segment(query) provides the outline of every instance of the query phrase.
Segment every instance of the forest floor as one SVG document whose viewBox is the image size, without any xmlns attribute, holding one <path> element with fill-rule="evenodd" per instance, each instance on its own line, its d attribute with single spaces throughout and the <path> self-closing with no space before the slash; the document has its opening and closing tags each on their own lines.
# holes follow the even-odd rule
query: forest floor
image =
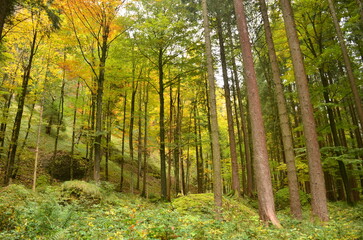
<svg viewBox="0 0 363 240">
<path fill-rule="evenodd" d="M 362 202 L 353 207 L 341 202 L 329 203 L 330 216 L 331 220 L 325 224 L 310 222 L 310 211 L 308 206 L 304 206 L 304 220 L 297 220 L 290 217 L 287 209 L 278 211 L 278 216 L 283 226 L 282 229 L 263 225 L 259 220 L 256 201 L 244 199 L 224 198 L 222 220 L 216 220 L 215 214 L 213 210 L 213 195 L 209 193 L 203 194 L 193 194 L 173 199 L 171 202 L 163 202 L 156 198 L 146 199 L 130 194 L 115 192 L 114 185 L 104 182 L 95 184 L 78 181 L 71 181 L 55 186 L 41 186 L 35 193 L 21 185 L 12 185 L 0 189 L 0 239 L 101 239 L 246 239 L 363 239 L 363 206 Z"/>
</svg>

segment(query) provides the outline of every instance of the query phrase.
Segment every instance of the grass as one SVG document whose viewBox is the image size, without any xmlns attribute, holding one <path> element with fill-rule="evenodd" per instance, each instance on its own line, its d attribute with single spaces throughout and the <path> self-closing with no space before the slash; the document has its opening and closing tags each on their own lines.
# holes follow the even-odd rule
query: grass
<svg viewBox="0 0 363 240">
<path fill-rule="evenodd" d="M 131 194 L 122 194 L 114 191 L 115 186 L 104 182 L 96 184 L 75 181 L 65 183 L 61 186 L 48 186 L 38 193 L 34 193 L 19 184 L 0 189 L 0 239 L 163 239 L 306 239 L 360 239 L 363 234 L 363 203 L 352 208 L 341 202 L 328 204 L 332 220 L 325 224 L 319 224 L 309 221 L 309 209 L 305 208 L 303 222 L 291 218 L 286 210 L 279 211 L 278 216 L 284 228 L 278 230 L 272 226 L 266 226 L 260 223 L 257 210 L 245 199 L 224 198 L 223 213 L 223 220 L 216 220 L 214 216 L 212 194 L 194 194 L 174 199 L 171 203 L 165 202 L 152 202 Z M 77 194 L 73 196 L 76 200 L 69 201 L 70 189 L 77 189 Z"/>
</svg>

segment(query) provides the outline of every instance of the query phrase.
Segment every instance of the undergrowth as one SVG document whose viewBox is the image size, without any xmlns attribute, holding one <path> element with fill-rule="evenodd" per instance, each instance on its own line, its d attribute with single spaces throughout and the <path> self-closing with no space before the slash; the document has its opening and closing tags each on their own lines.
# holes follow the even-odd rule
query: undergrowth
<svg viewBox="0 0 363 240">
<path fill-rule="evenodd" d="M 299 221 L 291 218 L 286 210 L 279 211 L 278 216 L 283 226 L 282 230 L 264 225 L 259 221 L 257 210 L 245 199 L 224 198 L 222 220 L 216 220 L 213 207 L 213 194 L 194 194 L 174 199 L 171 203 L 161 202 L 152 202 L 134 195 L 117 193 L 112 185 L 106 183 L 94 184 L 77 181 L 71 181 L 57 187 L 48 187 L 35 194 L 20 185 L 12 185 L 0 190 L 0 239 L 123 239 L 269 239 L 359 239 L 363 234 L 363 205 L 359 204 L 355 207 L 350 207 L 343 203 L 330 203 L 329 207 L 331 219 L 327 224 L 317 224 L 309 221 L 309 208 L 304 209 L 304 221 Z"/>
</svg>

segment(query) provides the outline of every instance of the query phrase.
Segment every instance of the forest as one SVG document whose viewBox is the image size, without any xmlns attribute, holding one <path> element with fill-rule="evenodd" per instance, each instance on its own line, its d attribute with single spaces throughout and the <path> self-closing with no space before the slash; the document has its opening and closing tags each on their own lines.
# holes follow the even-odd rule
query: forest
<svg viewBox="0 0 363 240">
<path fill-rule="evenodd" d="M 0 239 L 362 239 L 363 233 L 363 71 L 363 0 L 357 0 L 98 0 L 0 0 Z"/>
</svg>

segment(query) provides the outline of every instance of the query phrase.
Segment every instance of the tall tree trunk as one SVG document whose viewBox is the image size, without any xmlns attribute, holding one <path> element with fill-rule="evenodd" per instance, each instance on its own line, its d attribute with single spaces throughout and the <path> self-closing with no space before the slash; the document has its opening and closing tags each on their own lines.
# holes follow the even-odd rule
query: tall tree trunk
<svg viewBox="0 0 363 240">
<path fill-rule="evenodd" d="M 112 118 L 111 103 L 111 99 L 108 99 L 107 104 L 106 115 L 107 113 L 106 120 L 106 145 L 105 164 L 105 180 L 108 181 L 109 179 L 109 162 L 111 158 L 112 150 L 111 146 L 112 136 Z"/>
<path fill-rule="evenodd" d="M 216 103 L 215 84 L 215 80 L 213 68 L 213 60 L 210 33 L 207 2 L 206 0 L 202 0 L 203 17 L 203 21 L 205 42 L 205 47 L 207 64 L 208 82 L 208 95 L 210 111 L 211 129 L 212 146 L 213 170 L 213 183 L 214 201 L 216 208 L 217 216 L 219 212 L 220 213 L 222 205 L 222 185 L 220 155 L 219 132 Z"/>
<path fill-rule="evenodd" d="M 180 192 L 181 194 L 180 181 L 180 175 L 179 177 L 180 171 L 180 167 L 179 169 L 180 161 L 180 144 L 181 124 L 181 117 L 182 119 L 181 112 L 181 107 L 180 86 L 180 78 L 178 82 L 177 93 L 177 97 L 176 116 L 175 123 L 176 123 L 174 135 L 174 142 L 175 146 L 174 151 L 174 158 L 173 156 L 174 162 L 174 169 L 175 189 L 175 194 L 177 197 Z"/>
<path fill-rule="evenodd" d="M 168 156 L 167 183 L 167 200 L 170 201 L 171 201 L 171 193 L 172 183 L 171 174 L 172 160 L 172 156 L 173 148 L 172 150 L 173 138 L 173 130 L 174 126 L 173 117 L 173 110 L 174 106 L 173 99 L 173 93 L 172 86 L 170 86 L 169 89 L 170 89 L 169 94 L 169 102 L 170 100 L 169 109 L 169 143 Z"/>
<path fill-rule="evenodd" d="M 148 137 L 148 111 L 149 91 L 149 84 L 147 84 L 145 88 L 144 105 L 144 134 L 143 153 L 143 186 L 141 196 L 146 197 L 147 197 L 147 179 L 148 165 L 147 161 L 148 155 L 148 147 L 147 143 Z"/>
<path fill-rule="evenodd" d="M 37 49 L 36 45 L 38 33 L 37 30 L 35 30 L 31 44 L 30 53 L 28 61 L 27 66 L 24 67 L 24 73 L 22 81 L 22 88 L 19 97 L 18 101 L 17 112 L 15 117 L 13 129 L 11 138 L 11 142 L 9 146 L 8 158 L 5 169 L 4 184 L 8 185 L 13 177 L 13 173 L 18 142 L 21 125 L 23 114 L 24 107 L 28 84 L 29 82 L 33 59 Z"/>
<path fill-rule="evenodd" d="M 272 36 L 272 33 L 268 17 L 268 13 L 266 4 L 265 0 L 260 0 L 260 6 L 263 19 L 265 32 L 266 40 L 268 47 L 269 58 L 272 71 L 276 99 L 279 116 L 280 125 L 285 158 L 287 167 L 287 173 L 289 190 L 290 202 L 290 206 L 291 212 L 295 218 L 302 219 L 302 213 L 300 200 L 299 193 L 298 180 L 296 171 L 295 160 L 295 156 L 293 142 L 287 109 L 285 96 L 284 95 L 283 88 L 280 76 L 280 71 L 278 63 L 275 49 Z"/>
<path fill-rule="evenodd" d="M 220 50 L 222 68 L 224 84 L 224 89 L 227 114 L 228 129 L 229 141 L 231 161 L 232 170 L 232 190 L 235 196 L 240 196 L 240 187 L 238 171 L 238 161 L 235 136 L 234 127 L 231 98 L 230 93 L 230 89 L 228 79 L 227 66 L 225 50 L 223 34 L 220 13 L 218 13 L 217 18 L 217 28 Z"/>
<path fill-rule="evenodd" d="M 57 154 L 58 144 L 60 129 L 63 123 L 64 113 L 64 94 L 66 75 L 66 71 L 64 67 L 63 71 L 62 82 L 60 94 L 60 100 L 58 108 L 57 124 L 55 140 L 53 155 L 53 158 L 54 160 Z M 64 50 L 63 62 L 65 65 L 66 59 L 66 53 Z"/>
<path fill-rule="evenodd" d="M 312 212 L 314 217 L 318 217 L 321 221 L 329 221 L 328 213 L 324 175 L 320 158 L 320 152 L 316 129 L 316 126 L 313 114 L 313 108 L 310 99 L 307 76 L 305 70 L 303 60 L 302 52 L 301 52 L 292 10 L 291 5 L 289 0 L 281 0 L 282 11 L 292 59 L 294 70 L 295 78 L 301 110 L 304 133 L 306 141 L 307 157 L 309 166 L 310 186 L 312 197 Z"/>
<path fill-rule="evenodd" d="M 133 191 L 133 180 L 134 182 L 133 175 L 133 169 L 132 167 L 134 162 L 134 158 L 133 133 L 134 127 L 135 111 L 135 107 L 136 95 L 138 86 L 137 85 L 139 84 L 135 84 L 135 75 L 133 72 L 132 87 L 132 91 L 130 111 L 130 116 L 129 135 L 129 144 L 130 164 L 131 164 L 130 171 L 130 189 L 132 193 Z M 133 68 L 135 69 L 135 65 Z"/>
<path fill-rule="evenodd" d="M 238 80 L 238 73 L 235 58 L 233 55 L 233 50 L 231 50 L 232 60 L 232 66 L 233 74 L 235 78 L 235 86 L 237 97 L 239 109 L 239 114 L 241 118 L 241 123 L 245 154 L 246 164 L 246 175 L 247 179 L 245 192 L 247 196 L 252 197 L 253 195 L 253 179 L 252 162 L 251 153 L 250 148 L 251 150 L 250 135 L 248 129 L 248 121 L 245 115 L 242 98 L 242 94 L 240 86 Z M 230 23 L 228 23 L 228 33 L 230 37 L 230 46 L 234 46 L 231 28 Z"/>
<path fill-rule="evenodd" d="M 159 126 L 160 150 L 159 148 L 160 156 L 160 160 L 161 182 L 161 195 L 163 199 L 167 199 L 167 189 L 166 168 L 166 163 L 165 142 L 165 109 L 164 104 L 165 106 L 164 99 L 164 71 L 163 66 L 164 68 L 163 59 L 163 49 L 159 49 L 158 67 L 159 73 L 159 100 L 160 104 L 159 109 L 160 110 L 159 115 Z"/>
<path fill-rule="evenodd" d="M 127 101 L 127 94 L 125 93 L 124 99 L 123 112 L 123 116 L 122 133 L 121 153 L 120 166 L 120 192 L 124 191 L 123 190 L 124 176 L 124 172 L 125 154 L 125 139 L 126 123 L 126 119 Z"/>
<path fill-rule="evenodd" d="M 33 180 L 32 189 L 34 193 L 36 189 L 36 187 L 37 176 L 39 157 L 39 150 L 41 135 L 42 124 L 43 118 L 43 99 L 41 99 L 40 106 L 39 120 L 38 127 L 37 138 L 36 142 L 35 157 L 33 173 Z M 41 98 L 43 98 L 42 96 Z"/>
<path fill-rule="evenodd" d="M 276 216 L 275 209 L 270 170 L 268 160 L 268 156 L 266 143 L 266 139 L 258 90 L 257 81 L 253 60 L 252 52 L 243 2 L 243 0 L 234 0 L 234 5 L 237 21 L 237 25 L 239 32 L 244 68 L 246 76 L 247 95 L 249 104 L 249 111 L 251 122 L 251 129 L 253 145 L 254 163 L 254 167 L 258 197 L 259 205 L 259 213 L 261 220 L 267 222 L 271 221 L 272 224 L 280 228 L 281 226 Z"/>
<path fill-rule="evenodd" d="M 77 115 L 77 109 L 79 94 L 80 82 L 78 79 L 77 83 L 76 94 L 76 98 L 75 98 L 73 115 L 72 132 L 72 137 L 71 150 L 71 154 L 70 171 L 70 179 L 73 180 L 74 176 L 74 160 L 75 138 L 76 129 Z"/>
<path fill-rule="evenodd" d="M 353 99 L 355 104 L 355 109 L 357 113 L 360 124 L 361 135 L 363 132 L 363 107 L 361 98 L 359 94 L 357 86 L 356 79 L 354 75 L 352 64 L 349 55 L 341 29 L 339 25 L 339 21 L 336 13 L 334 5 L 332 0 L 328 0 L 330 10 L 334 24 L 337 35 L 341 49 L 343 57 L 344 63 L 347 73 L 351 89 L 353 95 Z"/>
<path fill-rule="evenodd" d="M 143 146 L 142 139 L 142 98 L 142 88 L 140 88 L 139 96 L 138 109 L 138 156 L 137 175 L 137 180 L 136 189 L 139 190 L 140 190 L 140 179 L 141 175 L 142 157 Z M 146 112 L 145 114 L 147 114 Z"/>
<path fill-rule="evenodd" d="M 204 190 L 203 183 L 203 168 L 203 164 L 201 164 L 199 144 L 202 144 L 199 142 L 198 125 L 198 117 L 199 119 L 197 108 L 197 101 L 195 101 L 194 110 L 194 126 L 195 144 L 196 160 L 197 180 L 197 192 L 199 193 L 203 193 L 203 188 Z"/>
</svg>

